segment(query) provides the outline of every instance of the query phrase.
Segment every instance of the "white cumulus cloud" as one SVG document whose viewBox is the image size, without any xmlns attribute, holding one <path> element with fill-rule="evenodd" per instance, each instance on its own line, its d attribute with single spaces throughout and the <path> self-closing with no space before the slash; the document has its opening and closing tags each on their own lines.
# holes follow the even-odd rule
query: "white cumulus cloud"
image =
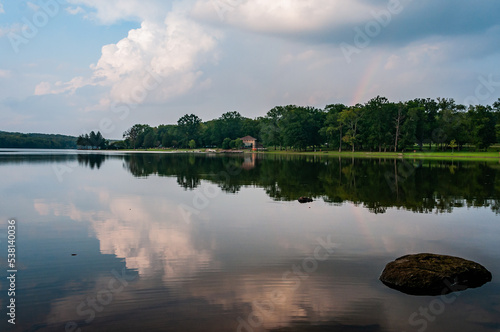
<svg viewBox="0 0 500 332">
<path fill-rule="evenodd" d="M 69 82 L 52 85 L 47 82 L 43 82 L 38 85 L 35 92 L 36 95 L 55 93 L 73 92 L 77 89 L 86 85 L 97 85 L 109 88 L 108 103 L 101 103 L 105 105 L 114 102 L 120 102 L 132 104 L 139 104 L 147 100 L 164 101 L 185 93 L 192 88 L 203 74 L 200 68 L 206 61 L 216 60 L 215 52 L 218 36 L 216 32 L 211 32 L 188 18 L 180 11 L 173 11 L 168 14 L 163 22 L 143 21 L 140 28 L 129 31 L 128 36 L 116 43 L 103 46 L 101 56 L 97 63 L 91 66 L 93 73 L 91 79 L 76 78 Z"/>
<path fill-rule="evenodd" d="M 72 94 L 78 89 L 84 86 L 89 85 L 94 85 L 89 81 L 82 77 L 76 77 L 68 82 L 63 82 L 59 81 L 52 85 L 50 82 L 42 82 L 38 84 L 35 88 L 34 94 L 38 96 L 40 95 L 55 94 L 59 94 L 63 93 L 68 92 Z"/>
<path fill-rule="evenodd" d="M 3 5 L 4 4 L 0 3 L 0 14 L 6 13 L 5 12 L 5 11 L 3 7 Z"/>
</svg>

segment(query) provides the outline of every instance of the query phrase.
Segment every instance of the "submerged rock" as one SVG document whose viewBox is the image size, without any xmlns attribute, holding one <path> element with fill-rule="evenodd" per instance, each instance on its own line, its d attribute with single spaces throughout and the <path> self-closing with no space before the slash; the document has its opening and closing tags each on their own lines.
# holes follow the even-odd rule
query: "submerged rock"
<svg viewBox="0 0 500 332">
<path fill-rule="evenodd" d="M 308 197 L 299 197 L 298 201 L 301 203 L 306 203 L 313 202 L 313 199 L 312 199 Z"/>
<path fill-rule="evenodd" d="M 425 253 L 403 256 L 387 264 L 379 279 L 389 287 L 411 295 L 436 295 L 447 294 L 456 291 L 479 287 L 492 280 L 492 275 L 486 268 L 477 263 L 457 257 Z"/>
</svg>

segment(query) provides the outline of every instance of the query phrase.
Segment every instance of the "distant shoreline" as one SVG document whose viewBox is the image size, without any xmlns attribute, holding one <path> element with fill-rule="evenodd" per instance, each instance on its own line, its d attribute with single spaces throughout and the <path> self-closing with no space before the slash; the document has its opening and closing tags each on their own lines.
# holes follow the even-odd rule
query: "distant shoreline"
<svg viewBox="0 0 500 332">
<path fill-rule="evenodd" d="M 413 159 L 454 160 L 492 161 L 498 159 L 500 163 L 500 152 L 439 152 L 435 151 L 431 152 L 408 152 L 404 153 L 398 152 L 380 152 L 324 151 L 319 150 L 313 151 L 272 150 L 262 151 L 240 150 L 202 149 L 132 149 L 110 150 L 63 149 L 46 149 L 12 148 L 1 148 L 0 151 L 4 153 L 13 152 L 20 153 L 29 151 L 33 152 L 42 153 L 49 150 L 52 153 L 60 151 L 67 151 L 87 153 L 164 153 L 168 154 L 183 153 L 201 154 L 240 155 L 245 155 L 254 154 L 274 156 L 280 155 L 285 156 L 317 156 L 330 157 L 353 158 L 364 158 L 379 159 L 383 158 L 400 159 Z"/>
</svg>

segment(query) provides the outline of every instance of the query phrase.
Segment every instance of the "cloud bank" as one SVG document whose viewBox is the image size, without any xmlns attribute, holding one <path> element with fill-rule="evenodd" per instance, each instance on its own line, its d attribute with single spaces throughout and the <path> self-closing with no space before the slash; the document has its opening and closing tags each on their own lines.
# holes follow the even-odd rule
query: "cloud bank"
<svg viewBox="0 0 500 332">
<path fill-rule="evenodd" d="M 9 60 L 1 67 L 12 75 L 0 75 L 0 80 L 11 82 L 0 95 L 0 107 L 11 112 L 25 112 L 30 98 L 38 98 L 40 111 L 51 113 L 55 104 L 65 107 L 66 116 L 57 127 L 65 127 L 76 118 L 92 127 L 103 117 L 95 112 L 110 111 L 115 104 L 126 103 L 140 110 L 140 117 L 134 115 L 120 122 L 115 138 L 136 121 L 147 122 L 151 124 L 173 123 L 185 113 L 195 113 L 207 121 L 227 111 L 236 110 L 248 117 L 260 116 L 276 105 L 296 104 L 323 107 L 327 104 L 341 102 L 347 104 L 364 102 L 379 94 L 396 101 L 423 97 L 449 97 L 463 103 L 473 93 L 481 77 L 500 76 L 498 66 L 500 26 L 496 15 L 500 10 L 500 2 L 485 0 L 473 3 L 463 0 L 444 0 L 439 2 L 428 0 L 275 0 L 209 0 L 149 1 L 127 0 L 67 0 L 68 5 L 25 47 L 21 57 Z M 33 18 L 33 11 L 26 6 L 23 15 L 0 26 L 0 41 L 6 41 L 9 30 L 23 31 L 23 17 Z M 497 91 L 480 103 L 491 103 L 500 95 Z M 58 42 L 59 33 L 68 27 L 67 40 Z M 85 53 L 86 58 L 70 52 L 70 46 Z M 80 33 L 90 27 L 95 34 L 86 37 Z M 6 102 L 13 95 L 23 95 L 24 99 Z M 37 67 L 29 68 L 20 61 L 35 63 Z M 47 66 L 47 57 L 53 57 L 54 64 Z M 22 76 L 15 82 L 11 80 L 17 72 Z M 107 35 L 113 29 L 121 30 L 119 34 Z M 58 48 L 58 53 L 47 51 Z"/>
</svg>

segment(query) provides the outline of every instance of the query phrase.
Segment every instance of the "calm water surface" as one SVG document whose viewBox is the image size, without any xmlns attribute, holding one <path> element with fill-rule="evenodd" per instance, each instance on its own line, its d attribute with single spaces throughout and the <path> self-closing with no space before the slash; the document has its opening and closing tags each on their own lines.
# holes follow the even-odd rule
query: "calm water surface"
<svg viewBox="0 0 500 332">
<path fill-rule="evenodd" d="M 500 331 L 500 217 L 500 166 L 499 162 L 406 161 L 387 159 L 347 159 L 312 157 L 213 156 L 197 154 L 97 154 L 58 151 L 26 152 L 0 150 L 0 248 L 0 331 L 172 331 Z M 493 273 L 493 281 L 481 287 L 442 297 L 410 296 L 385 287 L 378 278 L 386 263 L 403 254 L 429 252 L 458 256 L 479 262 Z M 17 220 L 16 326 L 7 323 L 7 219 Z M 314 203 L 301 204 L 296 201 L 299 196 L 312 196 Z"/>
</svg>

